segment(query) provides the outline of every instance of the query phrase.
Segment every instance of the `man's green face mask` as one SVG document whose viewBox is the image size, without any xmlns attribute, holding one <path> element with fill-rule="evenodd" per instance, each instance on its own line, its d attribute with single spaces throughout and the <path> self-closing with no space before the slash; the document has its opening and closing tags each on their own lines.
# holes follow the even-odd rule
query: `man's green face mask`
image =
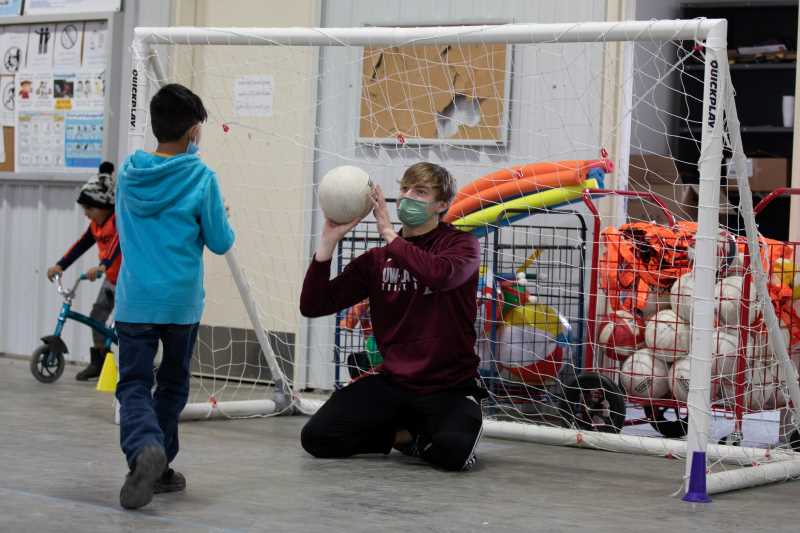
<svg viewBox="0 0 800 533">
<path fill-rule="evenodd" d="M 420 200 L 409 198 L 403 198 L 399 201 L 398 208 L 398 217 L 403 224 L 410 227 L 417 227 L 426 223 L 433 215 L 427 210 L 431 203 Z"/>
</svg>

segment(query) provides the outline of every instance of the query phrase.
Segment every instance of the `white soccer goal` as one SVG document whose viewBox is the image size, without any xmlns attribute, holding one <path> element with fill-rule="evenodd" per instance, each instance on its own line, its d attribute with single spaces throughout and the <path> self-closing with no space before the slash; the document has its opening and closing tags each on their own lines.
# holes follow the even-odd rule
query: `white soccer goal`
<svg viewBox="0 0 800 533">
<path fill-rule="evenodd" d="M 200 95 L 209 111 L 200 153 L 219 176 L 237 234 L 236 247 L 225 260 L 207 259 L 207 304 L 194 365 L 193 399 L 184 418 L 237 417 L 313 411 L 328 392 L 379 360 L 379 347 L 372 336 L 367 305 L 356 305 L 332 318 L 307 320 L 299 316 L 299 289 L 322 223 L 315 187 L 328 170 L 344 164 L 360 166 L 393 198 L 402 170 L 421 159 L 444 165 L 457 177 L 462 190 L 447 220 L 479 236 L 483 253 L 476 333 L 481 375 L 491 396 L 485 407 L 487 436 L 686 459 L 686 476 L 679 480 L 689 501 L 702 501 L 708 494 L 800 476 L 800 458 L 785 441 L 796 437 L 800 400 L 795 363 L 800 341 L 800 255 L 793 244 L 759 239 L 746 179 L 738 185 L 742 205 L 731 205 L 728 157 L 742 177 L 745 161 L 726 53 L 726 22 L 705 20 L 395 28 L 136 28 L 134 40 L 129 149 L 153 149 L 148 123 L 148 100 L 163 83 L 181 82 Z M 369 217 L 340 243 L 335 271 L 380 240 Z"/>
</svg>

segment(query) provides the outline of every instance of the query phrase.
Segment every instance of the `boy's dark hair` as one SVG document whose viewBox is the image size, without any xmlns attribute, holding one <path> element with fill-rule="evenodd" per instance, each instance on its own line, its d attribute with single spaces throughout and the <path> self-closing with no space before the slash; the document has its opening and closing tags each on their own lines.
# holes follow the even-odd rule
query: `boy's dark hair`
<svg viewBox="0 0 800 533">
<path fill-rule="evenodd" d="M 158 142 L 170 142 L 179 140 L 188 130 L 197 124 L 205 121 L 209 117 L 200 97 L 184 86 L 179 84 L 169 84 L 164 86 L 155 94 L 150 103 L 150 115 L 153 132 Z"/>
</svg>

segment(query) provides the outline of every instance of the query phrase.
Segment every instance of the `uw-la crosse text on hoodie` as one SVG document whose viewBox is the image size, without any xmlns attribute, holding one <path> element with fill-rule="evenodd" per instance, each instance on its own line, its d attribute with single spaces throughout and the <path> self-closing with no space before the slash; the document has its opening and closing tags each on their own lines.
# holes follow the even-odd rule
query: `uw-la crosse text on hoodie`
<svg viewBox="0 0 800 533">
<path fill-rule="evenodd" d="M 301 296 L 301 314 L 311 317 L 329 315 L 369 297 L 371 319 L 376 340 L 384 361 L 379 370 L 401 386 L 422 393 L 431 393 L 452 387 L 477 376 L 479 360 L 473 349 L 476 341 L 475 322 L 477 311 L 476 294 L 480 261 L 480 250 L 477 238 L 441 222 L 435 229 L 421 236 L 394 239 L 389 245 L 369 250 L 349 263 L 340 275 L 330 281 L 330 261 L 322 262 L 312 260 L 306 275 Z"/>
<path fill-rule="evenodd" d="M 216 175 L 195 154 L 181 154 L 171 157 L 165 157 L 138 150 L 125 161 L 118 175 L 116 207 L 116 218 L 123 258 L 117 286 L 115 320 L 122 322 L 168 324 L 192 324 L 200 321 L 204 303 L 203 274 L 203 246 L 217 254 L 224 254 L 233 246 L 235 235 L 228 222 Z"/>
</svg>

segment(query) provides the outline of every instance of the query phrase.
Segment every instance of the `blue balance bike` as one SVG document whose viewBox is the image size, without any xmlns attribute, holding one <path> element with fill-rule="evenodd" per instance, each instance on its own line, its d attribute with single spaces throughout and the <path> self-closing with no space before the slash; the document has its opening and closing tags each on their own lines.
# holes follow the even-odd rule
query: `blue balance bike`
<svg viewBox="0 0 800 533">
<path fill-rule="evenodd" d="M 64 302 L 61 308 L 54 333 L 40 339 L 45 343 L 32 352 L 30 367 L 33 376 L 42 383 L 53 383 L 62 375 L 65 365 L 64 353 L 68 353 L 68 349 L 60 335 L 67 320 L 71 319 L 86 325 L 104 335 L 105 349 L 104 353 L 109 353 L 112 344 L 118 344 L 118 338 L 114 329 L 90 317 L 72 310 L 72 304 L 78 285 L 83 281 L 88 279 L 85 274 L 81 274 L 71 289 L 65 289 L 62 284 L 61 275 L 54 276 L 58 292 L 63 298 Z"/>
</svg>

